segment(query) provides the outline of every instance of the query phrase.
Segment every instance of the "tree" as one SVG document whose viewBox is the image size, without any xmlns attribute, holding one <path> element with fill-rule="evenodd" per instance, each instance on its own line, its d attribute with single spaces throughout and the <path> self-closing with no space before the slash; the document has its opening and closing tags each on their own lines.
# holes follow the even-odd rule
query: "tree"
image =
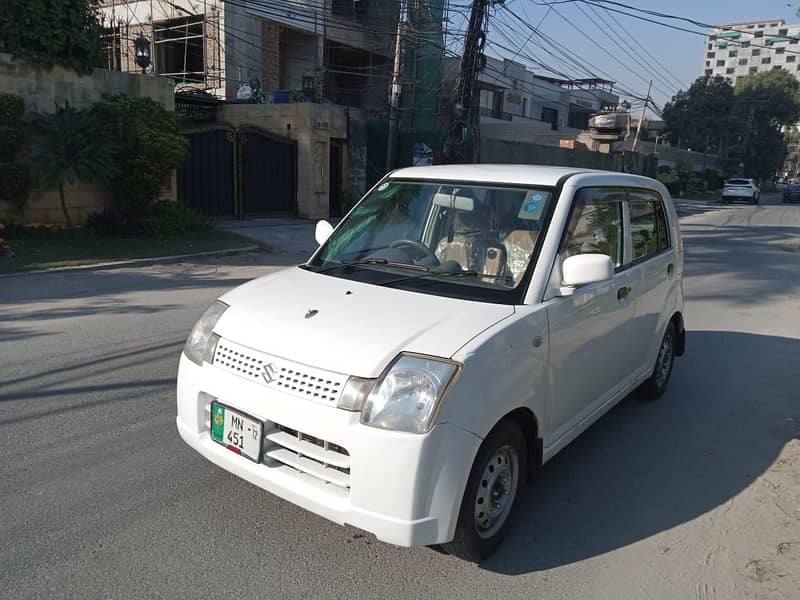
<svg viewBox="0 0 800 600">
<path fill-rule="evenodd" d="M 99 0 L 25 0 L 5 4 L 0 13 L 0 50 L 29 59 L 34 62 L 48 66 L 58 64 L 82 72 L 87 72 L 100 65 L 102 57 L 101 28 L 98 19 Z"/>
<path fill-rule="evenodd" d="M 73 225 L 66 205 L 65 186 L 82 182 L 86 183 L 97 180 L 107 183 L 118 173 L 114 165 L 115 145 L 108 136 L 102 123 L 95 120 L 89 112 L 76 110 L 68 104 L 62 107 L 56 106 L 55 113 L 48 115 L 37 114 L 34 118 L 35 134 L 31 146 L 31 158 L 34 169 L 44 184 L 58 187 L 61 209 L 68 228 Z"/>
<path fill-rule="evenodd" d="M 697 79 L 687 91 L 680 90 L 663 109 L 663 116 L 667 131 L 673 141 L 680 147 L 701 151 L 715 152 L 719 150 L 721 140 L 730 133 L 734 95 L 734 90 L 728 80 L 719 76 L 714 77 L 704 76 Z"/>
<path fill-rule="evenodd" d="M 120 94 L 106 97 L 92 107 L 91 112 L 102 122 L 109 123 L 109 131 L 120 149 L 114 160 L 118 171 L 110 185 L 114 203 L 114 210 L 123 221 L 122 226 L 133 231 L 142 225 L 142 220 L 149 214 L 175 170 L 185 157 L 187 144 L 185 139 L 178 131 L 175 114 L 150 98 L 135 98 Z"/>
</svg>

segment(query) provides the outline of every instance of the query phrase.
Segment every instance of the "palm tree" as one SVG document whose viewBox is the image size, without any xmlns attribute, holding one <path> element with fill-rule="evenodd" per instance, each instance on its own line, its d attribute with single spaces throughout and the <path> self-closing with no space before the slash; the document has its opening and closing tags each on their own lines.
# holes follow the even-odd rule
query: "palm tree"
<svg viewBox="0 0 800 600">
<path fill-rule="evenodd" d="M 117 173 L 113 159 L 118 149 L 103 123 L 97 121 L 95 116 L 86 111 L 76 110 L 67 103 L 62 107 L 56 105 L 55 113 L 47 115 L 38 114 L 33 118 L 36 134 L 33 138 L 31 148 L 32 164 L 36 173 L 45 185 L 58 187 L 61 207 L 67 227 L 72 227 L 72 222 L 67 209 L 64 189 L 66 185 L 73 185 L 79 182 L 86 183 L 97 180 L 107 184 Z"/>
</svg>

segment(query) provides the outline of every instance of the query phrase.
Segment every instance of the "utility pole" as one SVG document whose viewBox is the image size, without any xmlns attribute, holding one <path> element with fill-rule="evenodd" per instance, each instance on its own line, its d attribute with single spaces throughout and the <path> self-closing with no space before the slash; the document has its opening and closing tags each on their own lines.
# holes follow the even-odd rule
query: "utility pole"
<svg viewBox="0 0 800 600">
<path fill-rule="evenodd" d="M 636 152 L 638 144 L 643 123 L 648 105 L 650 101 L 650 96 L 652 88 L 652 79 L 649 83 L 647 92 L 642 111 L 641 116 L 637 125 L 637 128 L 634 140 L 632 146 L 632 152 Z"/>
<path fill-rule="evenodd" d="M 444 151 L 447 162 L 475 162 L 479 160 L 478 135 L 479 113 L 476 109 L 474 95 L 477 76 L 485 63 L 485 57 L 482 52 L 486 39 L 485 25 L 487 18 L 487 7 L 490 2 L 499 2 L 503 0 L 473 0 L 464 46 L 454 87 L 452 102 L 452 114 L 447 132 Z"/>
<path fill-rule="evenodd" d="M 389 97 L 390 117 L 387 144 L 386 171 L 390 171 L 395 168 L 397 149 L 397 143 L 399 124 L 399 107 L 401 91 L 401 85 L 400 81 L 402 65 L 404 23 L 406 8 L 405 0 L 401 0 L 400 10 L 397 27 L 395 45 L 393 71 Z"/>
</svg>

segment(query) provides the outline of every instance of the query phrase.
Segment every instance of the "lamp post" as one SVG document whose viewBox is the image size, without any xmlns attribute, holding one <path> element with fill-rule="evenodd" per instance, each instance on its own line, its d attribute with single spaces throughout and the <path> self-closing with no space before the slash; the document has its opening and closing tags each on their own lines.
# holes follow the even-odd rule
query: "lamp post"
<svg viewBox="0 0 800 600">
<path fill-rule="evenodd" d="M 140 32 L 139 36 L 133 40 L 135 52 L 135 58 L 137 65 L 142 68 L 142 74 L 146 74 L 146 69 L 151 63 L 151 56 L 150 41 Z"/>
</svg>

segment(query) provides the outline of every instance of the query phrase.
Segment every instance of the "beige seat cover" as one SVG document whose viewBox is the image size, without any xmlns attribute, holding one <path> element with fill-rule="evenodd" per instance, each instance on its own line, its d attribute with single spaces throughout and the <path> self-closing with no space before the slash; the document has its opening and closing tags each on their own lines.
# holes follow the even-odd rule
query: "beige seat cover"
<svg viewBox="0 0 800 600">
<path fill-rule="evenodd" d="M 535 246 L 538 236 L 539 231 L 519 230 L 513 230 L 506 235 L 502 241 L 507 253 L 507 262 L 508 268 L 516 282 L 524 274 Z"/>
</svg>

